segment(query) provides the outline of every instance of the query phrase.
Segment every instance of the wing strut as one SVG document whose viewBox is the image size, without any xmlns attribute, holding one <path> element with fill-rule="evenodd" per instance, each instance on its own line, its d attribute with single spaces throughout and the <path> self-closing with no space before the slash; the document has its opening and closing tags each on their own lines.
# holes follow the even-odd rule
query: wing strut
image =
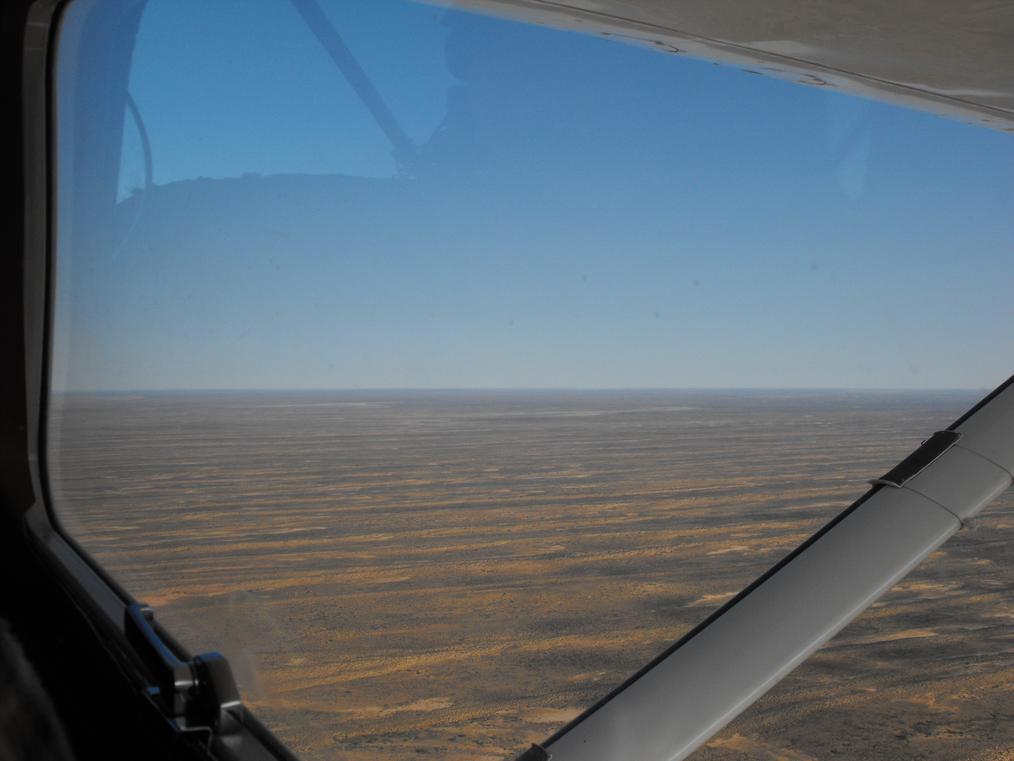
<svg viewBox="0 0 1014 761">
<path fill-rule="evenodd" d="M 937 433 L 891 471 L 875 481 L 872 489 L 722 608 L 596 704 L 542 743 L 527 750 L 517 761 L 679 761 L 689 755 L 850 622 L 1011 485 L 1014 471 L 1014 376 L 943 432 Z"/>
</svg>

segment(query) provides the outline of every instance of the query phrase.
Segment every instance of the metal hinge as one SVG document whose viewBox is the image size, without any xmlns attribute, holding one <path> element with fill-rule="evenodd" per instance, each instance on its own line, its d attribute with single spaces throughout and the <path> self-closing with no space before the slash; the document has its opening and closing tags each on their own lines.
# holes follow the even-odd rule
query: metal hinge
<svg viewBox="0 0 1014 761">
<path fill-rule="evenodd" d="M 243 705 L 227 659 L 221 654 L 214 652 L 199 655 L 186 662 L 182 660 L 167 646 L 154 628 L 154 610 L 149 606 L 135 603 L 126 607 L 124 625 L 127 639 L 143 662 L 155 682 L 147 690 L 148 695 L 181 730 L 209 729 L 217 732 L 230 730 L 238 719 Z"/>
</svg>

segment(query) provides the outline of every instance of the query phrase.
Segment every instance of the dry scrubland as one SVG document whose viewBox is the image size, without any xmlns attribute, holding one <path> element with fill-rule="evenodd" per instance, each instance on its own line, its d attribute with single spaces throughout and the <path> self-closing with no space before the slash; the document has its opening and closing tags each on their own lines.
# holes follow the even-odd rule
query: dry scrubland
<svg viewBox="0 0 1014 761">
<path fill-rule="evenodd" d="M 700 620 L 865 490 L 864 480 L 880 474 L 975 400 L 963 394 L 533 393 L 368 393 L 296 394 L 73 395 L 55 403 L 51 469 L 66 524 L 92 553 L 194 650 L 218 649 L 229 655 L 250 704 L 305 759 L 501 761 L 547 735 Z M 1008 495 L 827 646 L 696 754 L 701 761 L 915 759 L 993 761 L 1011 759 L 1014 744 L 1014 503 Z"/>
</svg>

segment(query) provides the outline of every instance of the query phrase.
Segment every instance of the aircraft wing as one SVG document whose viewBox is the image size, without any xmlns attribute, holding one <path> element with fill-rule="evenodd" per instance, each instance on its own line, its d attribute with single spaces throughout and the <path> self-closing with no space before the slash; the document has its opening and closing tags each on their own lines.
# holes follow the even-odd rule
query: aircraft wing
<svg viewBox="0 0 1014 761">
<path fill-rule="evenodd" d="M 461 0 L 460 6 L 557 27 L 592 32 L 653 46 L 672 53 L 743 67 L 757 73 L 921 109 L 1014 133 L 1014 4 L 1006 2 L 949 2 L 945 0 L 906 0 L 898 2 L 815 0 L 772 0 L 762 3 L 745 3 L 738 0 Z"/>
</svg>

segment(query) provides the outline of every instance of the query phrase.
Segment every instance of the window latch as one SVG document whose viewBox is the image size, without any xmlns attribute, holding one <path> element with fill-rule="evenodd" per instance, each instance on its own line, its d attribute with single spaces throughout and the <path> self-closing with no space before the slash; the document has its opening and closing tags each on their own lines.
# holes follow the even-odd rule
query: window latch
<svg viewBox="0 0 1014 761">
<path fill-rule="evenodd" d="M 126 607 L 124 625 L 127 639 L 146 667 L 154 682 L 147 690 L 150 697 L 181 730 L 209 729 L 218 732 L 232 730 L 242 706 L 239 693 L 227 659 L 216 651 L 198 655 L 187 661 L 181 660 L 166 644 L 155 629 L 153 609 L 146 605 L 134 603 Z"/>
</svg>

